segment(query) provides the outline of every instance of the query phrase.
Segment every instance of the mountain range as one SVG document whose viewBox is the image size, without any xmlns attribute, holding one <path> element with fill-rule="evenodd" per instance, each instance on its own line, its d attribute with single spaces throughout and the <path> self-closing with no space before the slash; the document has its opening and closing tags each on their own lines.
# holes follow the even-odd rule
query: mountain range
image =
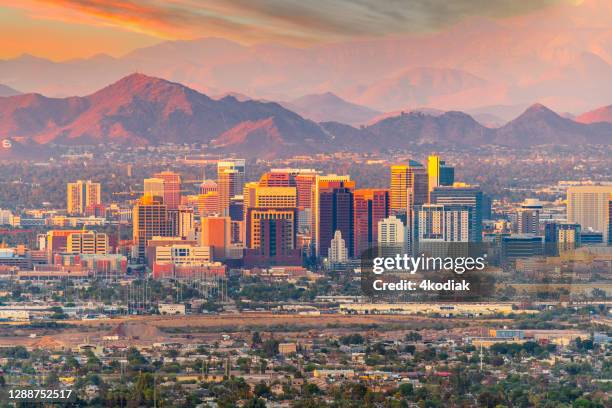
<svg viewBox="0 0 612 408">
<path fill-rule="evenodd" d="M 507 121 L 514 118 L 501 115 L 502 107 L 519 107 L 523 110 L 536 100 L 558 112 L 580 113 L 609 104 L 612 93 L 612 26 L 609 22 L 612 6 L 610 0 L 581 0 L 560 5 L 553 9 L 545 8 L 510 19 L 478 17 L 463 20 L 445 30 L 392 36 L 362 37 L 300 47 L 275 43 L 243 44 L 220 38 L 167 41 L 117 56 L 100 55 L 61 61 L 54 61 L 30 55 L 0 60 L 0 83 L 23 92 L 37 92 L 52 97 L 85 96 L 134 72 L 178 82 L 207 95 L 242 93 L 253 99 L 293 102 L 305 95 L 325 95 L 329 92 L 345 100 L 380 112 L 409 111 L 422 107 L 493 115 Z M 339 120 L 350 123 L 352 119 L 311 115 L 297 111 L 314 120 Z M 497 119 L 491 117 L 490 124 L 498 124 Z"/>
<path fill-rule="evenodd" d="M 182 143 L 207 145 L 211 152 L 234 153 L 248 157 L 270 158 L 344 150 L 355 151 L 377 151 L 383 149 L 409 149 L 419 145 L 477 146 L 484 144 L 495 144 L 516 147 L 550 144 L 612 143 L 612 122 L 582 123 L 561 116 L 541 104 L 534 104 L 513 120 L 498 128 L 485 127 L 468 114 L 456 111 L 424 111 L 401 112 L 358 127 L 338 121 L 316 121 L 308 119 L 276 103 L 247 99 L 241 101 L 232 96 L 215 99 L 181 84 L 140 74 L 132 74 L 85 97 L 49 98 L 36 93 L 0 97 L 0 134 L 12 141 L 15 154 L 52 145 L 73 145 L 114 143 L 128 145 L 153 145 L 163 143 Z M 319 115 L 325 111 L 324 101 L 347 108 L 346 117 L 355 120 L 362 113 L 364 118 L 377 113 L 342 100 L 334 95 L 322 94 L 301 99 L 303 111 L 309 105 L 306 100 L 322 106 Z"/>
</svg>

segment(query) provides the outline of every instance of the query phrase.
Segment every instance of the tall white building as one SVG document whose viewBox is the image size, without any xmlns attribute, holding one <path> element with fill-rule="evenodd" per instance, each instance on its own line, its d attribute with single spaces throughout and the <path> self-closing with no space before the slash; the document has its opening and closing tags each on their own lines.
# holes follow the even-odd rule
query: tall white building
<svg viewBox="0 0 612 408">
<path fill-rule="evenodd" d="M 341 232 L 337 230 L 334 234 L 334 238 L 332 239 L 330 248 L 328 254 L 329 254 L 328 258 L 331 263 L 340 263 L 348 261 L 348 253 L 345 241 L 342 237 Z"/>
<path fill-rule="evenodd" d="M 585 186 L 570 186 L 567 190 L 567 222 L 580 224 L 583 230 L 592 229 L 603 233 L 603 242 L 607 242 L 609 233 L 608 230 L 608 205 L 612 192 L 612 185 L 606 185 L 600 186 L 589 185 Z"/>
<path fill-rule="evenodd" d="M 378 245 L 380 246 L 397 247 L 404 246 L 407 240 L 406 227 L 400 219 L 393 215 L 384 219 L 378 223 Z"/>
</svg>

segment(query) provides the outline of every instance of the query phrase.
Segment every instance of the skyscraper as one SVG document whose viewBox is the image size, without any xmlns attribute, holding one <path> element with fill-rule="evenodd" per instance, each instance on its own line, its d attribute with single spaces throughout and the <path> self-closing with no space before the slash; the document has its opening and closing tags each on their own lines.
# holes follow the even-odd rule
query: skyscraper
<svg viewBox="0 0 612 408">
<path fill-rule="evenodd" d="M 157 197 L 163 200 L 164 198 L 164 180 L 160 178 L 146 178 L 143 183 L 144 185 L 144 193 L 142 194 L 152 197 Z"/>
<path fill-rule="evenodd" d="M 421 207 L 418 213 L 418 236 L 419 244 L 428 241 L 451 242 L 470 242 L 471 230 L 473 226 L 471 219 L 473 212 L 470 206 L 458 205 L 426 204 Z"/>
<path fill-rule="evenodd" d="M 612 245 L 612 194 L 611 194 L 608 201 L 608 210 L 607 214 L 608 222 L 608 230 L 607 243 L 608 245 Z"/>
<path fill-rule="evenodd" d="M 212 251 L 213 259 L 216 260 L 223 260 L 228 257 L 231 244 L 231 219 L 228 217 L 210 216 L 202 218 L 201 246 L 210 247 Z"/>
<path fill-rule="evenodd" d="M 454 182 L 454 167 L 448 166 L 446 165 L 445 161 L 441 160 L 439 156 L 435 155 L 430 155 L 428 158 L 427 167 L 429 192 L 433 191 L 433 189 L 439 186 L 451 186 Z"/>
<path fill-rule="evenodd" d="M 165 171 L 158 173 L 154 174 L 154 178 L 163 180 L 163 197 L 164 203 L 168 209 L 177 209 L 181 202 L 181 178 L 179 174 L 169 171 Z"/>
<path fill-rule="evenodd" d="M 334 263 L 342 263 L 348 261 L 348 253 L 345 241 L 342 237 L 341 231 L 337 230 L 334 234 L 334 238 L 330 241 L 330 247 L 328 253 L 329 262 Z"/>
<path fill-rule="evenodd" d="M 101 190 L 100 183 L 95 183 L 90 180 L 87 181 L 79 180 L 75 182 L 67 184 L 67 213 L 73 215 L 84 215 L 87 207 L 101 204 Z"/>
<path fill-rule="evenodd" d="M 430 194 L 430 200 L 432 204 L 441 204 L 445 206 L 457 205 L 469 207 L 471 210 L 470 220 L 471 224 L 469 242 L 482 242 L 482 224 L 483 202 L 483 193 L 478 187 L 465 185 L 456 185 L 454 186 L 439 186 L 433 189 Z"/>
<path fill-rule="evenodd" d="M 135 254 L 140 262 L 144 262 L 146 258 L 146 248 L 148 240 L 154 237 L 165 237 L 172 236 L 172 229 L 168 217 L 167 207 L 160 198 L 144 195 L 137 203 L 134 207 L 132 216 L 133 226 L 133 239 L 135 246 Z"/>
<path fill-rule="evenodd" d="M 229 207 L 231 200 L 231 198 L 237 195 L 236 191 L 238 183 L 239 175 L 238 171 L 234 169 L 221 168 L 218 175 L 219 203 L 219 207 L 221 215 L 225 216 L 229 215 Z"/>
<path fill-rule="evenodd" d="M 328 175 L 317 175 L 313 188 L 312 202 L 311 231 L 312 242 L 314 243 L 315 253 L 318 257 L 323 252 L 328 250 L 322 251 L 322 246 L 320 245 L 321 229 L 320 211 L 321 203 L 321 198 L 320 193 L 323 191 L 329 191 L 336 187 L 341 187 L 346 186 L 350 189 L 354 189 L 355 183 L 350 180 L 350 176 L 346 175 L 342 176 L 333 174 Z M 330 241 L 335 230 L 329 231 L 331 227 L 330 225 L 325 226 L 325 232 L 327 248 L 329 240 Z M 346 236 L 343 230 L 343 236 L 346 241 L 347 234 Z M 351 210 L 351 219 L 353 215 Z M 352 239 L 352 230 L 350 233 Z"/>
<path fill-rule="evenodd" d="M 107 234 L 94 231 L 81 231 L 81 232 L 69 234 L 67 238 L 67 248 L 66 252 L 76 254 L 106 254 L 109 252 L 108 243 L 109 243 Z"/>
<path fill-rule="evenodd" d="M 345 240 L 349 257 L 353 257 L 355 253 L 354 248 L 354 201 L 353 194 L 355 182 L 349 181 L 338 181 L 328 180 L 326 181 L 319 181 L 317 187 L 318 192 L 317 199 L 317 224 L 316 247 L 319 256 L 327 257 L 331 241 L 336 231 L 340 231 L 344 240 Z"/>
<path fill-rule="evenodd" d="M 249 207 L 245 207 L 246 213 L 246 243 L 247 247 L 252 249 L 260 247 L 262 234 L 261 223 L 266 220 L 286 220 L 288 223 L 277 223 L 269 228 L 282 228 L 285 239 L 288 240 L 286 245 L 287 249 L 295 249 L 295 236 L 297 228 L 297 193 L 295 187 L 274 187 L 258 186 L 253 188 L 253 193 L 249 201 L 255 201 Z"/>
<path fill-rule="evenodd" d="M 383 255 L 387 254 L 390 256 L 396 253 L 403 252 L 406 250 L 407 238 L 407 228 L 401 220 L 395 216 L 392 215 L 378 222 L 378 228 L 377 235 L 378 233 L 377 243 L 379 250 L 379 255 Z"/>
<path fill-rule="evenodd" d="M 516 232 L 523 234 L 532 234 L 539 235 L 539 225 L 540 217 L 543 207 L 539 200 L 535 199 L 526 199 L 522 204 L 520 209 L 517 212 L 517 221 Z"/>
<path fill-rule="evenodd" d="M 221 174 L 222 173 L 227 170 L 232 170 L 236 171 L 234 178 L 234 183 L 233 190 L 229 194 L 233 196 L 241 194 L 244 186 L 245 178 L 245 173 L 246 165 L 245 159 L 226 159 L 217 162 L 217 168 L 218 180 Z"/>
<path fill-rule="evenodd" d="M 363 252 L 376 245 L 378 240 L 378 223 L 389 216 L 389 191 L 380 189 L 376 190 L 372 189 L 354 190 L 354 236 L 355 256 L 359 256 Z"/>
<path fill-rule="evenodd" d="M 409 165 L 395 165 L 391 166 L 390 194 L 390 208 L 392 212 L 397 213 L 406 211 L 408 206 L 421 205 L 428 201 L 428 180 L 427 171 L 420 163 L 410 160 Z"/>
<path fill-rule="evenodd" d="M 176 209 L 168 209 L 168 221 L 171 232 L 171 236 L 180 237 L 183 239 L 195 239 L 194 218 L 194 213 L 193 209 L 185 206 L 180 206 Z"/>
<path fill-rule="evenodd" d="M 609 240 L 608 224 L 609 199 L 612 193 L 612 185 L 597 186 L 589 185 L 583 186 L 570 186 L 567 191 L 567 218 L 568 222 L 577 223 L 581 225 L 583 231 L 590 229 L 604 233 L 603 234 L 604 243 Z"/>
</svg>

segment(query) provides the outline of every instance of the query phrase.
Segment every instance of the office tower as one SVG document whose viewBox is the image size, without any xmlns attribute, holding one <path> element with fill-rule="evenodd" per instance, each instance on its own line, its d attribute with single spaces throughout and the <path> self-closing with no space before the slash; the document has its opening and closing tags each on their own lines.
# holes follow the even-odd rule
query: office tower
<svg viewBox="0 0 612 408">
<path fill-rule="evenodd" d="M 216 182 L 212 180 L 206 180 L 200 184 L 199 189 L 199 194 L 204 195 L 210 192 L 218 192 L 218 186 Z"/>
<path fill-rule="evenodd" d="M 95 183 L 90 180 L 87 181 L 79 180 L 75 182 L 67 184 L 67 212 L 71 215 L 83 215 L 87 207 L 94 205 L 101 204 L 101 190 L 100 183 Z"/>
<path fill-rule="evenodd" d="M 439 186 L 433 189 L 430 194 L 430 199 L 432 204 L 440 204 L 446 206 L 456 205 L 470 207 L 472 213 L 470 216 L 471 222 L 469 242 L 482 242 L 482 224 L 483 202 L 483 193 L 478 187 L 465 185 L 456 186 Z"/>
<path fill-rule="evenodd" d="M 256 206 L 256 191 L 259 186 L 259 182 L 249 182 L 245 183 L 243 191 L 243 204 L 246 212 L 247 208 Z"/>
<path fill-rule="evenodd" d="M 69 234 L 67 238 L 67 248 L 66 252 L 76 254 L 99 254 L 104 255 L 109 253 L 109 243 L 107 234 L 93 231 L 83 231 L 81 232 Z"/>
<path fill-rule="evenodd" d="M 236 194 L 236 188 L 238 181 L 239 174 L 237 170 L 231 169 L 221 169 L 219 173 L 218 179 L 219 199 L 219 206 L 221 215 L 225 216 L 229 216 L 229 207 L 231 200 Z"/>
<path fill-rule="evenodd" d="M 198 195 L 197 202 L 197 206 L 200 217 L 203 217 L 211 215 L 220 215 L 220 204 L 219 193 L 215 191 L 210 191 L 206 193 Z"/>
<path fill-rule="evenodd" d="M 328 253 L 328 258 L 330 263 L 345 263 L 348 259 L 348 253 L 345 241 L 342 237 L 341 231 L 337 230 L 334 234 L 334 238 L 331 240 L 330 247 Z"/>
<path fill-rule="evenodd" d="M 58 253 L 62 253 L 67 251 L 67 244 L 68 236 L 74 233 L 80 233 L 84 231 L 80 230 L 51 230 L 44 234 L 40 234 L 38 237 L 38 248 L 41 250 L 46 250 L 47 254 L 47 262 L 52 264 L 54 255 Z"/>
<path fill-rule="evenodd" d="M 244 199 L 242 195 L 238 195 L 231 198 L 229 208 L 229 215 L 232 221 L 240 221 L 244 220 Z"/>
<path fill-rule="evenodd" d="M 516 232 L 522 234 L 532 234 L 539 235 L 539 229 L 540 215 L 543 209 L 542 204 L 536 199 L 527 199 L 521 204 L 521 208 L 517 212 L 517 221 Z"/>
<path fill-rule="evenodd" d="M 171 233 L 171 236 L 176 237 L 180 237 L 183 239 L 195 239 L 194 213 L 193 209 L 185 206 L 180 206 L 176 209 L 170 209 L 167 211 L 168 215 L 168 220 Z"/>
<path fill-rule="evenodd" d="M 409 165 L 395 165 L 391 166 L 390 194 L 390 210 L 395 213 L 406 211 L 408 206 L 421 205 L 427 202 L 428 198 L 428 178 L 426 169 L 420 163 L 410 160 Z"/>
<path fill-rule="evenodd" d="M 491 197 L 487 194 L 483 192 L 482 209 L 482 220 L 491 220 L 493 219 L 492 214 L 492 201 Z"/>
<path fill-rule="evenodd" d="M 155 197 L 160 198 L 163 202 L 164 196 L 164 180 L 160 178 L 145 178 L 144 181 L 144 190 L 143 195 L 146 195 L 155 198 Z"/>
<path fill-rule="evenodd" d="M 355 256 L 360 256 L 361 253 L 376 245 L 378 238 L 378 224 L 389 215 L 389 190 L 361 189 L 363 190 L 355 190 L 354 195 L 354 238 Z"/>
<path fill-rule="evenodd" d="M 581 244 L 581 229 L 580 224 L 564 222 L 547 222 L 544 227 L 544 233 L 546 248 L 546 253 L 550 255 L 556 255 L 562 252 L 572 250 L 580 246 Z"/>
<path fill-rule="evenodd" d="M 605 243 L 609 240 L 608 229 L 608 218 L 609 200 L 612 193 L 612 185 L 598 186 L 589 185 L 587 186 L 570 186 L 567 190 L 567 221 L 573 223 L 577 223 L 581 225 L 583 232 L 589 229 L 603 233 L 603 239 Z"/>
<path fill-rule="evenodd" d="M 471 230 L 473 226 L 471 218 L 473 213 L 471 206 L 459 205 L 426 204 L 421 206 L 418 212 L 418 238 L 419 244 L 429 241 L 448 242 L 470 242 Z"/>
<path fill-rule="evenodd" d="M 255 190 L 255 207 L 297 207 L 297 192 L 295 187 L 257 187 Z"/>
<path fill-rule="evenodd" d="M 612 245 L 612 193 L 608 201 L 608 211 L 607 215 L 608 223 L 608 228 L 607 243 L 608 245 Z"/>
<path fill-rule="evenodd" d="M 229 257 L 229 253 L 231 242 L 231 221 L 230 217 L 212 216 L 202 218 L 201 246 L 212 248 L 212 255 L 214 260 L 223 260 Z"/>
<path fill-rule="evenodd" d="M 291 249 L 295 248 L 297 224 L 296 213 L 297 211 L 295 207 L 279 208 L 261 208 L 257 207 L 247 209 L 246 232 L 246 247 L 252 249 L 260 248 L 262 236 L 262 222 L 269 220 L 284 220 L 287 224 L 283 224 L 285 244 L 286 248 Z"/>
<path fill-rule="evenodd" d="M 231 170 L 236 171 L 234 178 L 233 190 L 229 192 L 230 196 L 241 195 L 244 187 L 245 177 L 245 168 L 246 168 L 244 159 L 225 159 L 217 163 L 217 173 L 219 180 L 221 175 L 224 171 Z"/>
<path fill-rule="evenodd" d="M 327 176 L 317 176 L 317 180 L 315 186 L 315 200 L 313 210 L 313 240 L 315 244 L 315 252 L 317 256 L 326 257 L 330 246 L 330 243 L 336 230 L 340 231 L 346 243 L 349 257 L 354 256 L 354 240 L 353 236 L 354 230 L 354 211 L 353 193 L 355 186 L 355 182 L 350 180 L 350 176 L 325 175 Z"/>
<path fill-rule="evenodd" d="M 591 230 L 581 230 L 580 237 L 580 241 L 583 246 L 600 245 L 604 243 L 604 236 L 603 232 Z"/>
<path fill-rule="evenodd" d="M 295 235 L 297 231 L 297 192 L 295 187 L 271 187 L 253 186 L 252 190 L 246 191 L 250 196 L 248 200 L 252 205 L 246 208 L 246 241 L 247 247 L 252 249 L 260 247 L 261 232 L 261 221 L 270 219 L 274 220 L 279 219 L 285 219 L 291 222 L 291 226 L 284 226 L 292 230 L 290 235 L 291 243 L 290 249 L 295 248 Z"/>
<path fill-rule="evenodd" d="M 454 182 L 454 168 L 446 165 L 445 161 L 441 160 L 439 156 L 435 155 L 430 155 L 427 162 L 428 184 L 430 194 L 436 187 L 443 186 L 451 186 Z"/>
<path fill-rule="evenodd" d="M 135 247 L 135 256 L 143 263 L 146 259 L 146 248 L 148 240 L 154 237 L 165 237 L 172 236 L 172 232 L 170 223 L 168 219 L 168 213 L 167 206 L 157 197 L 152 197 L 145 194 L 137 203 L 133 209 L 132 222 L 133 220 L 133 239 Z"/>
<path fill-rule="evenodd" d="M 166 171 L 154 174 L 154 178 L 163 179 L 163 201 L 168 209 L 176 209 L 180 205 L 181 199 L 181 179 L 179 174 L 169 171 Z"/>
<path fill-rule="evenodd" d="M 380 255 L 385 254 L 391 255 L 397 253 L 405 251 L 407 242 L 407 229 L 402 220 L 393 215 L 392 215 L 378 222 L 377 239 L 378 251 Z"/>
<path fill-rule="evenodd" d="M 512 261 L 517 259 L 543 255 L 543 246 L 542 237 L 531 234 L 515 234 L 517 235 L 506 236 L 502 238 L 502 261 Z"/>
</svg>

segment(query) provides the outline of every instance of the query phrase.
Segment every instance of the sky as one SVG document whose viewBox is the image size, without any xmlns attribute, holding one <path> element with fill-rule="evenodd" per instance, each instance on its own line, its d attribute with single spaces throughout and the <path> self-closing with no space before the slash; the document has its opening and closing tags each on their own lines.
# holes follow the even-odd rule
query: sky
<svg viewBox="0 0 612 408">
<path fill-rule="evenodd" d="M 25 53 L 58 61 L 76 58 L 83 58 L 102 53 L 118 57 L 138 48 L 149 46 L 167 40 L 184 40 L 206 37 L 220 37 L 246 44 L 271 42 L 303 47 L 324 43 L 366 38 L 439 32 L 470 18 L 484 18 L 511 20 L 532 13 L 579 3 L 583 0 L 306 0 L 54 0 L 0 0 L 0 59 L 10 59 Z"/>
</svg>

